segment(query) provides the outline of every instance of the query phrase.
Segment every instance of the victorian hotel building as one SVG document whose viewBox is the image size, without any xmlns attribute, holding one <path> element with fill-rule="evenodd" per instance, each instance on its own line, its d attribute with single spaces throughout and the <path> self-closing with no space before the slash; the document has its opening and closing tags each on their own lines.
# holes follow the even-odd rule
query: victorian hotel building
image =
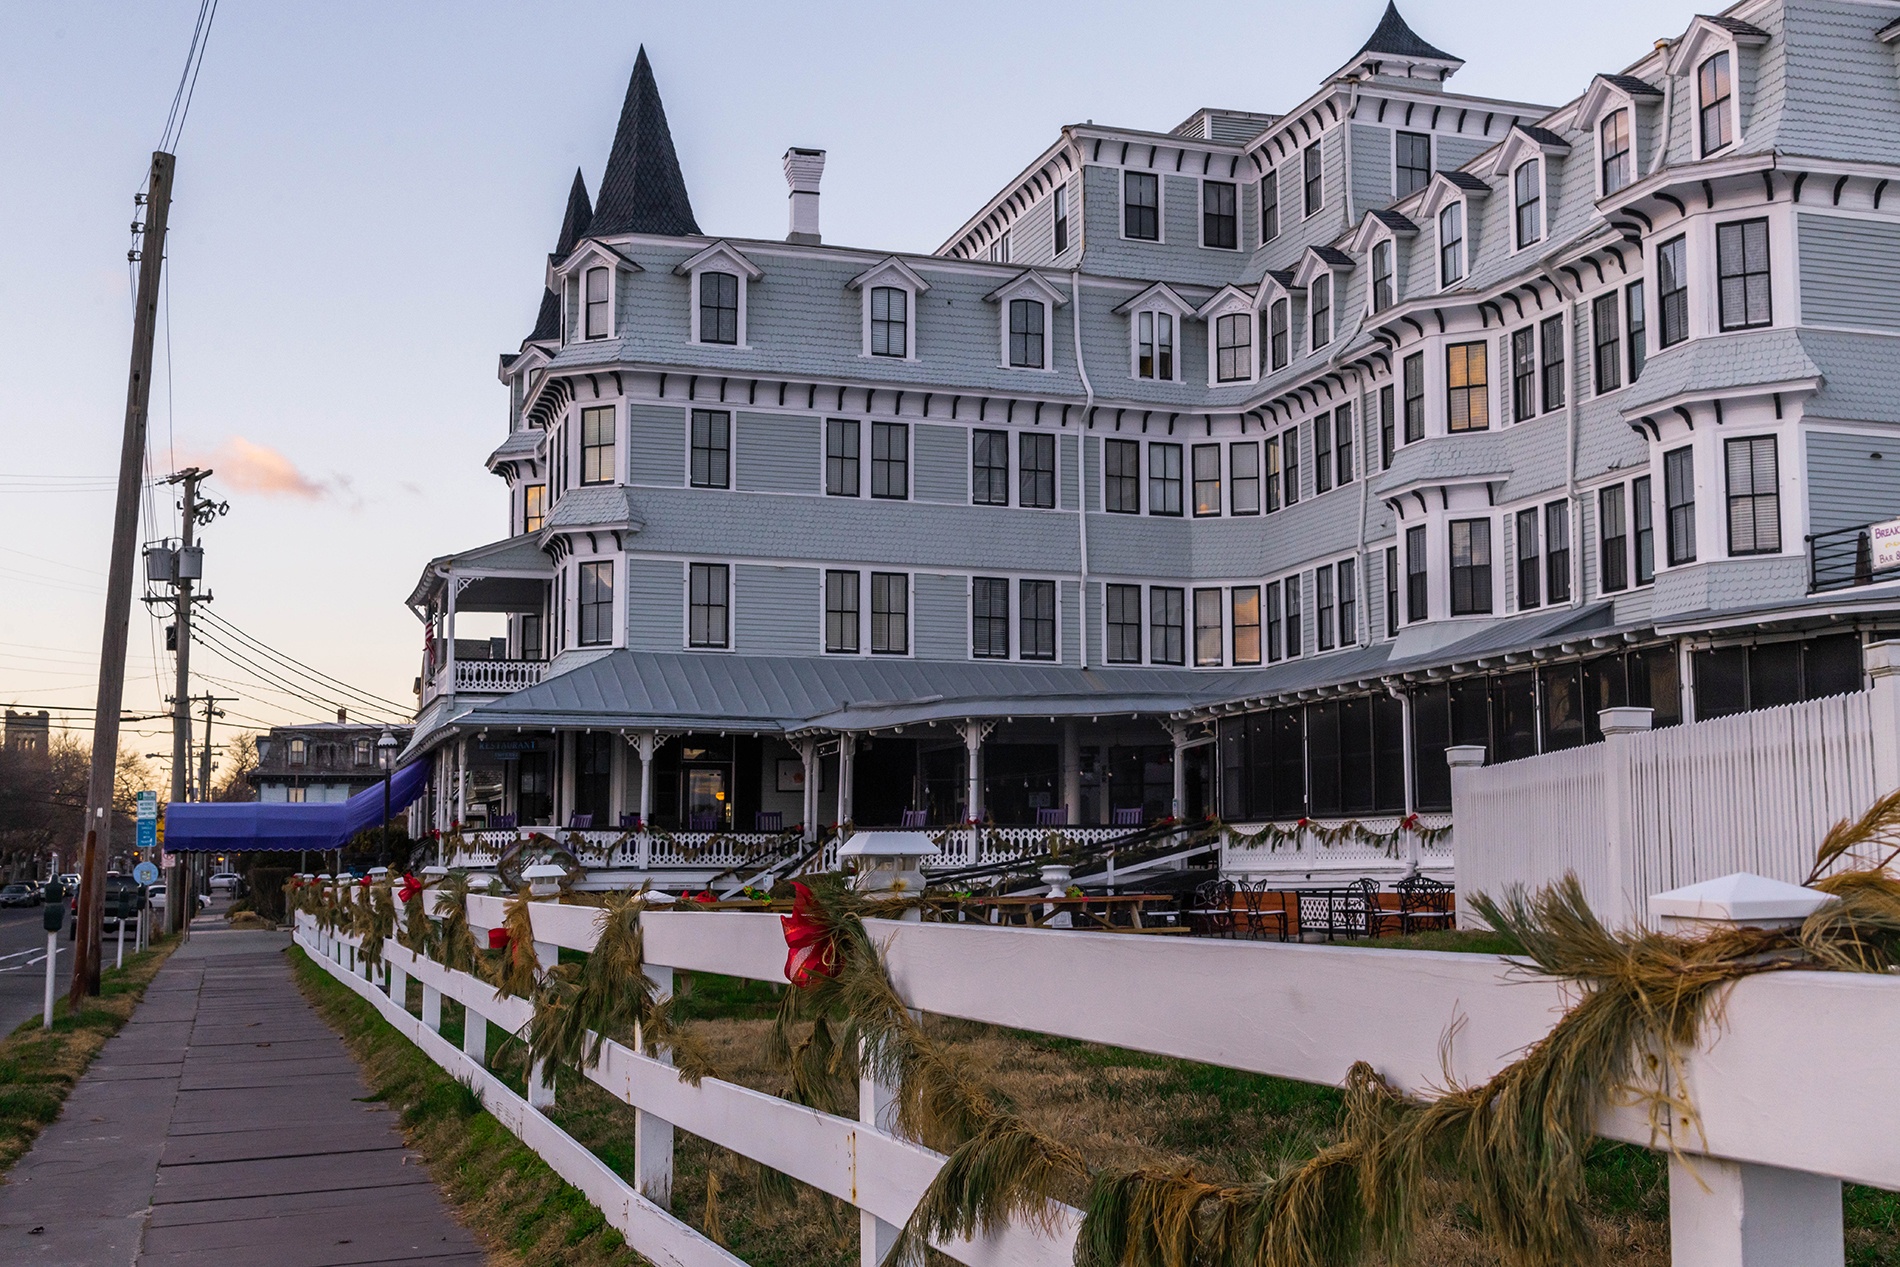
<svg viewBox="0 0 1900 1267">
<path fill-rule="evenodd" d="M 1461 64 L 1388 9 L 1362 49 L 1284 114 L 1205 108 L 1169 131 L 1071 125 L 931 255 L 863 249 L 820 239 L 821 150 L 787 151 L 791 232 L 784 241 L 714 237 L 695 219 L 648 60 L 640 53 L 595 200 L 576 174 L 533 333 L 500 361 L 509 421 L 487 463 L 507 486 L 507 535 L 428 565 L 409 602 L 428 630 L 414 752 L 435 760 L 434 822 L 719 831 L 962 823 L 1105 826 L 1214 814 L 1233 824 L 1446 822 L 1449 745 L 1482 745 L 1495 763 L 1599 740 L 1599 709 L 1648 705 L 1659 727 L 1863 688 L 1862 649 L 1900 605 L 1863 532 L 1900 511 L 1900 8 L 1888 0 L 1749 0 L 1598 74 L 1558 107 L 1461 95 L 1451 85 Z"/>
</svg>

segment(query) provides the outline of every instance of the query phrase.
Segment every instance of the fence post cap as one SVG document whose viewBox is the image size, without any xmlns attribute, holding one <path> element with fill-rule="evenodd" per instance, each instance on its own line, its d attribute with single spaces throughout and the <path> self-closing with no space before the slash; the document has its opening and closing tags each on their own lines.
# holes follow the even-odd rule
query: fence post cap
<svg viewBox="0 0 1900 1267">
<path fill-rule="evenodd" d="M 1485 764 L 1486 752 L 1484 745 L 1454 745 L 1445 749 L 1447 764 L 1453 768 L 1477 767 Z"/>
<path fill-rule="evenodd" d="M 1839 899 L 1814 889 L 1743 872 L 1692 884 L 1649 897 L 1649 907 L 1652 917 L 1680 926 L 1681 922 L 1703 925 L 1720 924 L 1757 927 L 1778 927 L 1799 923 L 1815 911 Z"/>
<path fill-rule="evenodd" d="M 1651 731 L 1653 724 L 1653 708 L 1625 706 L 1601 709 L 1598 714 L 1601 731 L 1606 736 Z"/>
<path fill-rule="evenodd" d="M 1863 652 L 1865 671 L 1872 678 L 1900 675 L 1900 641 L 1889 640 L 1872 643 L 1866 646 Z"/>
</svg>

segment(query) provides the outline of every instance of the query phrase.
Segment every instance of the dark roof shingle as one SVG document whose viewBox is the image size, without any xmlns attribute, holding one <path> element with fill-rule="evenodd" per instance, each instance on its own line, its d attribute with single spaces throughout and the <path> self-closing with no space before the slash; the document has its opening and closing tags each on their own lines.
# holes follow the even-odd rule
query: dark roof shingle
<svg viewBox="0 0 1900 1267">
<path fill-rule="evenodd" d="M 1394 1 L 1390 0 L 1377 27 L 1360 50 L 1360 54 L 1379 53 L 1402 57 L 1431 59 L 1456 62 L 1460 59 L 1426 42 L 1415 33 L 1399 12 Z"/>
<path fill-rule="evenodd" d="M 571 185 L 563 220 L 552 258 L 558 261 L 565 258 L 588 230 L 593 214 L 582 172 L 577 168 Z M 559 297 L 551 290 L 545 290 L 535 326 L 529 337 L 530 342 L 558 339 L 560 331 Z"/>
<path fill-rule="evenodd" d="M 644 47 L 640 48 L 595 206 L 590 232 L 596 236 L 630 233 L 682 236 L 699 234 L 670 134 L 665 112 Z"/>
</svg>

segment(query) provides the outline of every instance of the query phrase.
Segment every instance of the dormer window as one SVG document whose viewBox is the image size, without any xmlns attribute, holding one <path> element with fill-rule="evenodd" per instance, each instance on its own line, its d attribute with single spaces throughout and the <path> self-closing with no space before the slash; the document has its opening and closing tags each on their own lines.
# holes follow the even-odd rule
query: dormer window
<svg viewBox="0 0 1900 1267">
<path fill-rule="evenodd" d="M 1371 299 L 1373 312 L 1378 313 L 1392 306 L 1395 300 L 1394 258 L 1395 254 L 1394 245 L 1390 240 L 1375 243 L 1371 252 L 1372 278 Z"/>
<path fill-rule="evenodd" d="M 1447 288 L 1464 278 L 1465 271 L 1464 232 L 1464 204 L 1455 201 L 1441 209 L 1438 219 L 1440 288 Z"/>
<path fill-rule="evenodd" d="M 1041 369 L 1045 367 L 1044 333 L 1045 329 L 1045 304 L 1035 299 L 1012 299 L 1009 304 L 1009 363 L 1012 367 Z"/>
<path fill-rule="evenodd" d="M 292 738 L 287 744 L 288 764 L 295 766 L 302 766 L 307 764 L 307 741 L 302 738 Z"/>
<path fill-rule="evenodd" d="M 1399 131 L 1396 136 L 1395 171 L 1395 199 L 1402 199 L 1423 188 L 1429 183 L 1432 174 L 1431 161 L 1432 139 L 1430 134 Z"/>
<path fill-rule="evenodd" d="M 901 259 L 894 256 L 886 259 L 847 282 L 847 289 L 860 291 L 862 320 L 862 354 L 866 356 L 914 360 L 917 354 L 916 339 L 911 323 L 918 308 L 918 297 L 929 289 L 928 283 Z"/>
<path fill-rule="evenodd" d="M 699 274 L 699 343 L 735 345 L 739 342 L 739 283 L 737 277 L 729 273 L 709 271 Z"/>
<path fill-rule="evenodd" d="M 607 338 L 610 333 L 610 270 L 605 267 L 589 268 L 585 274 L 585 339 Z"/>
<path fill-rule="evenodd" d="M 698 344 L 745 348 L 747 344 L 747 283 L 759 280 L 763 272 L 731 244 L 719 240 L 676 266 L 675 274 L 690 279 L 691 342 Z"/>
<path fill-rule="evenodd" d="M 1232 182 L 1202 181 L 1202 245 L 1209 248 L 1238 249 L 1237 186 Z"/>
<path fill-rule="evenodd" d="M 1631 183 L 1633 172 L 1631 113 L 1628 107 L 1611 112 L 1603 118 L 1598 129 L 1601 190 L 1603 196 L 1614 194 Z"/>
<path fill-rule="evenodd" d="M 1159 202 L 1160 198 L 1158 177 L 1150 172 L 1124 172 L 1123 191 L 1123 236 L 1134 240 L 1156 241 L 1160 239 Z"/>
<path fill-rule="evenodd" d="M 1228 313 L 1216 319 L 1217 378 L 1220 383 L 1244 381 L 1251 377 L 1253 316 L 1251 312 Z"/>
<path fill-rule="evenodd" d="M 1706 157 L 1726 147 L 1733 141 L 1731 62 L 1730 52 L 1722 51 L 1711 56 L 1701 63 L 1697 75 L 1701 154 Z"/>
<path fill-rule="evenodd" d="M 1313 279 L 1308 288 L 1311 329 L 1311 348 L 1316 350 L 1328 344 L 1332 337 L 1332 278 L 1326 274 Z"/>
<path fill-rule="evenodd" d="M 1304 148 L 1302 159 L 1303 174 L 1304 213 L 1308 218 L 1317 213 L 1323 206 L 1323 162 L 1319 141 Z"/>
<path fill-rule="evenodd" d="M 1054 251 L 1059 256 L 1067 250 L 1068 242 L 1068 204 L 1066 187 L 1059 186 L 1053 193 L 1053 217 Z"/>
<path fill-rule="evenodd" d="M 1170 381 L 1174 380 L 1175 316 L 1167 312 L 1144 311 L 1137 314 L 1137 378 Z"/>
<path fill-rule="evenodd" d="M 1290 299 L 1282 298 L 1271 303 L 1269 310 L 1269 352 L 1271 369 L 1277 370 L 1285 368 L 1290 359 Z"/>
<path fill-rule="evenodd" d="M 908 293 L 902 289 L 886 286 L 872 288 L 870 296 L 870 355 L 899 358 L 908 357 Z"/>
<path fill-rule="evenodd" d="M 1542 160 L 1530 159 L 1519 165 L 1513 175 L 1516 248 L 1522 249 L 1538 241 L 1542 236 Z"/>
</svg>

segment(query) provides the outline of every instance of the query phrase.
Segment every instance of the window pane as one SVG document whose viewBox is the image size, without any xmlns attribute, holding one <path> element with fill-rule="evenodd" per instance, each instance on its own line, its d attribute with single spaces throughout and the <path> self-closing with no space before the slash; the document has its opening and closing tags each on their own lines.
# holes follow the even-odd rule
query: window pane
<svg viewBox="0 0 1900 1267">
<path fill-rule="evenodd" d="M 691 646 L 721 648 L 728 646 L 728 567 L 720 564 L 690 564 L 689 569 L 689 606 L 688 639 Z"/>
<path fill-rule="evenodd" d="M 1562 408 L 1565 400 L 1565 352 L 1564 321 L 1560 315 L 1542 320 L 1539 327 L 1542 382 L 1542 405 L 1545 412 L 1551 412 Z"/>
<path fill-rule="evenodd" d="M 1305 215 L 1310 217 L 1323 207 L 1322 157 L 1319 142 L 1306 147 L 1303 153 L 1303 186 Z"/>
<path fill-rule="evenodd" d="M 1142 659 L 1142 630 L 1141 587 L 1137 585 L 1107 585 L 1106 592 L 1107 658 L 1110 663 L 1140 663 Z"/>
<path fill-rule="evenodd" d="M 1220 515 L 1222 509 L 1221 476 L 1221 448 L 1217 443 L 1193 446 L 1194 512 L 1196 516 Z"/>
<path fill-rule="evenodd" d="M 724 488 L 730 487 L 730 413 L 716 411 L 693 410 L 691 422 L 691 463 L 690 482 L 695 487 Z"/>
<path fill-rule="evenodd" d="M 1232 662 L 1236 665 L 1258 665 L 1261 661 L 1261 631 L 1260 588 L 1255 586 L 1233 588 L 1231 596 Z"/>
<path fill-rule="evenodd" d="M 1020 613 L 1019 654 L 1024 660 L 1054 660 L 1056 656 L 1056 588 L 1054 580 L 1023 580 L 1020 585 L 1021 608 Z"/>
<path fill-rule="evenodd" d="M 972 648 L 976 658 L 1008 658 L 1010 653 L 1010 612 L 1009 583 L 1007 579 L 978 577 L 973 579 Z"/>
<path fill-rule="evenodd" d="M 582 409 L 581 418 L 581 483 L 586 484 L 610 483 L 615 479 L 615 409 L 609 406 Z"/>
<path fill-rule="evenodd" d="M 700 274 L 700 342 L 733 345 L 738 342 L 738 280 L 736 276 L 721 272 L 705 272 Z"/>
<path fill-rule="evenodd" d="M 1158 199 L 1158 178 L 1152 173 L 1128 171 L 1124 173 L 1123 189 L 1124 235 L 1129 238 L 1144 240 L 1159 240 Z"/>
<path fill-rule="evenodd" d="M 1271 170 L 1263 175 L 1259 183 L 1261 210 L 1261 244 L 1272 241 L 1280 234 L 1278 172 Z"/>
<path fill-rule="evenodd" d="M 1728 495 L 1729 553 L 1735 555 L 1774 553 L 1780 550 L 1778 468 L 1775 436 L 1765 436 L 1726 441 L 1726 466 Z"/>
<path fill-rule="evenodd" d="M 825 651 L 833 653 L 857 653 L 859 649 L 860 626 L 859 573 L 855 571 L 826 571 L 825 578 L 826 626 L 825 633 Z"/>
<path fill-rule="evenodd" d="M 1541 214 L 1541 163 L 1534 159 L 1519 165 L 1514 174 L 1514 195 L 1516 244 L 1520 249 L 1537 241 L 1542 237 Z"/>
<path fill-rule="evenodd" d="M 1010 329 L 1009 342 L 1011 367 L 1042 368 L 1044 364 L 1044 306 L 1040 301 L 1027 299 L 1010 300 Z"/>
<path fill-rule="evenodd" d="M 907 323 L 908 295 L 906 291 L 891 287 L 873 288 L 871 295 L 871 353 L 875 355 L 901 358 L 907 356 Z"/>
<path fill-rule="evenodd" d="M 1482 341 L 1449 345 L 1447 349 L 1447 429 L 1453 433 L 1488 429 L 1487 344 Z"/>
<path fill-rule="evenodd" d="M 1697 556 L 1695 522 L 1695 486 L 1693 450 L 1686 446 L 1664 454 L 1664 462 L 1667 554 L 1670 566 L 1694 562 Z"/>
<path fill-rule="evenodd" d="M 1462 520 L 1450 522 L 1451 615 L 1486 614 L 1492 611 L 1491 589 L 1490 524 L 1489 520 Z"/>
<path fill-rule="evenodd" d="M 1047 434 L 1024 432 L 1020 438 L 1020 484 L 1019 505 L 1034 508 L 1054 508 L 1056 504 L 1055 483 L 1055 436 Z"/>
<path fill-rule="evenodd" d="M 1423 353 L 1415 353 L 1405 358 L 1402 364 L 1402 372 L 1404 399 L 1404 439 L 1407 444 L 1423 439 L 1425 427 L 1425 412 L 1423 368 Z"/>
<path fill-rule="evenodd" d="M 1179 588 L 1151 587 L 1150 592 L 1150 645 L 1152 658 L 1155 663 L 1179 665 L 1185 663 L 1185 591 Z"/>
<path fill-rule="evenodd" d="M 903 654 L 908 652 L 908 576 L 904 574 L 875 573 L 871 573 L 871 651 L 875 654 Z"/>
<path fill-rule="evenodd" d="M 1202 188 L 1203 228 L 1203 246 L 1231 249 L 1238 247 L 1236 186 L 1232 183 L 1204 180 Z"/>
<path fill-rule="evenodd" d="M 872 429 L 871 497 L 903 500 L 908 497 L 908 424 L 873 422 Z"/>
<path fill-rule="evenodd" d="M 1519 610 L 1530 610 L 1541 606 L 1541 583 L 1539 545 L 1539 511 L 1535 507 L 1516 513 L 1514 524 L 1517 565 L 1517 603 Z"/>
<path fill-rule="evenodd" d="M 1221 590 L 1208 588 L 1194 590 L 1195 650 L 1195 665 L 1200 666 L 1219 666 L 1222 662 L 1224 635 L 1222 615 Z"/>
<path fill-rule="evenodd" d="M 1617 292 L 1613 290 L 1593 300 L 1592 319 L 1595 389 L 1598 395 L 1621 387 L 1620 331 Z"/>
<path fill-rule="evenodd" d="M 1668 347 L 1688 338 L 1686 247 L 1685 239 L 1679 236 L 1659 246 L 1657 253 L 1657 269 L 1661 330 L 1660 346 Z"/>
<path fill-rule="evenodd" d="M 977 430 L 972 432 L 972 501 L 979 505 L 1007 505 L 1009 501 L 1009 471 L 1008 434 L 1001 431 Z"/>
<path fill-rule="evenodd" d="M 1346 559 L 1336 564 L 1338 599 L 1338 638 L 1340 647 L 1349 647 L 1357 642 L 1357 621 L 1358 601 L 1357 578 L 1357 559 Z"/>
<path fill-rule="evenodd" d="M 1545 543 L 1546 559 L 1545 578 L 1546 600 L 1553 605 L 1569 602 L 1571 594 L 1570 577 L 1571 570 L 1569 536 L 1569 511 L 1567 502 L 1552 502 L 1545 506 Z"/>
<path fill-rule="evenodd" d="M 1136 514 L 1140 512 L 1140 447 L 1138 442 L 1121 440 L 1105 440 L 1103 449 L 1104 459 L 1104 501 L 1107 512 Z"/>
<path fill-rule="evenodd" d="M 1229 497 L 1231 514 L 1240 515 L 1258 514 L 1260 510 L 1259 446 L 1257 442 L 1242 442 L 1229 445 L 1230 488 Z"/>
<path fill-rule="evenodd" d="M 1720 326 L 1724 331 L 1764 326 L 1772 323 L 1767 220 L 1757 219 L 1717 225 L 1718 290 Z"/>
<path fill-rule="evenodd" d="M 1253 317 L 1251 313 L 1233 313 L 1218 317 L 1216 321 L 1217 379 L 1223 382 L 1243 380 L 1250 376 L 1253 359 L 1251 337 Z"/>
<path fill-rule="evenodd" d="M 857 420 L 828 419 L 826 425 L 826 492 L 831 495 L 857 497 L 860 491 L 860 424 Z"/>
<path fill-rule="evenodd" d="M 1602 489 L 1599 496 L 1600 561 L 1599 565 L 1600 589 L 1606 593 L 1619 591 L 1627 587 L 1628 545 L 1624 487 L 1618 485 Z"/>
<path fill-rule="evenodd" d="M 1432 169 L 1431 156 L 1431 135 L 1422 133 L 1398 132 L 1397 137 L 1395 199 L 1401 199 L 1429 184 Z"/>
<path fill-rule="evenodd" d="M 1178 516 L 1183 513 L 1182 446 L 1177 444 L 1156 443 L 1149 446 L 1149 514 Z"/>
</svg>

